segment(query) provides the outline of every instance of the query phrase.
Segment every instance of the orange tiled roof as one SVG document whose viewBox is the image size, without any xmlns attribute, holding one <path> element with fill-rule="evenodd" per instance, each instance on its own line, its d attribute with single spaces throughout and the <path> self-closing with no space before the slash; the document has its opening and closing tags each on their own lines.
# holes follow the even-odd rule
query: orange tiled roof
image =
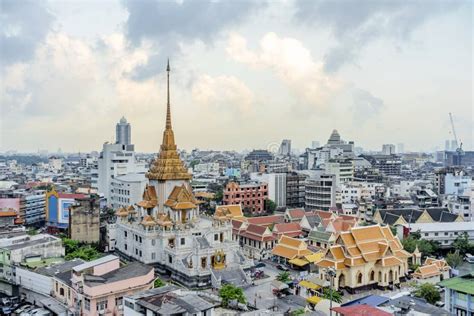
<svg viewBox="0 0 474 316">
<path fill-rule="evenodd" d="M 197 201 L 187 187 L 183 183 L 183 185 L 174 187 L 167 200 L 165 203 L 165 205 L 175 210 L 189 209 L 196 208 Z"/>
<path fill-rule="evenodd" d="M 127 210 L 123 207 L 119 209 L 116 213 L 117 216 L 122 217 L 128 216 L 128 214 Z"/>
<path fill-rule="evenodd" d="M 425 265 L 418 267 L 414 273 L 413 274 L 414 277 L 423 279 L 439 275 L 441 274 L 441 272 L 439 268 L 436 264 L 432 263 L 434 264 Z"/>
<path fill-rule="evenodd" d="M 6 211 L 4 212 L 0 212 L 0 217 L 10 217 L 17 216 L 17 213 L 13 211 Z"/>
<path fill-rule="evenodd" d="M 303 240 L 290 237 L 284 235 L 283 234 L 279 240 L 279 244 L 294 248 L 304 248 L 306 247 L 306 243 Z"/>
</svg>

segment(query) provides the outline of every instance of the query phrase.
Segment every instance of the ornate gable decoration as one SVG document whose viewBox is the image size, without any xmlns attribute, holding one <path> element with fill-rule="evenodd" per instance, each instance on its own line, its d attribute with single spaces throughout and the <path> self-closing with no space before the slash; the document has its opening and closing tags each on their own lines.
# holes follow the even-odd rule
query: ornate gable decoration
<svg viewBox="0 0 474 316">
<path fill-rule="evenodd" d="M 174 210 L 192 209 L 197 208 L 197 201 L 187 187 L 184 184 L 180 186 L 175 186 L 173 190 L 170 194 L 167 201 L 164 204 Z"/>
</svg>

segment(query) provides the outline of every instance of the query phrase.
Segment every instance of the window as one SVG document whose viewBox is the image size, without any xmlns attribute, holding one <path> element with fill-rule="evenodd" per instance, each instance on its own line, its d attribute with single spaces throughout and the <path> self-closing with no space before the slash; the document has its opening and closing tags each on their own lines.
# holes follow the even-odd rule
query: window
<svg viewBox="0 0 474 316">
<path fill-rule="evenodd" d="M 84 309 L 88 311 L 90 311 L 90 300 L 88 298 L 84 298 Z"/>
<path fill-rule="evenodd" d="M 360 285 L 362 282 L 362 273 L 359 273 L 358 276 L 358 281 L 357 281 Z"/>
<path fill-rule="evenodd" d="M 151 259 L 154 260 L 155 260 L 156 255 L 155 252 L 152 252 L 151 255 Z"/>
<path fill-rule="evenodd" d="M 127 244 L 124 244 L 124 249 L 127 250 Z"/>
<path fill-rule="evenodd" d="M 214 241 L 217 241 L 218 239 L 218 234 L 214 234 Z"/>
<path fill-rule="evenodd" d="M 64 290 L 64 289 L 62 286 L 59 291 L 59 295 L 62 296 L 64 296 L 65 295 Z"/>
<path fill-rule="evenodd" d="M 185 238 L 181 238 L 180 243 L 181 245 L 185 245 Z"/>
<path fill-rule="evenodd" d="M 123 301 L 123 297 L 116 297 L 115 300 L 115 305 L 116 305 L 118 309 L 122 309 Z"/>
<path fill-rule="evenodd" d="M 448 232 L 444 232 L 444 236 L 448 236 Z"/>
<path fill-rule="evenodd" d="M 374 281 L 375 279 L 375 272 L 373 271 L 371 271 L 370 276 L 370 281 Z"/>
<path fill-rule="evenodd" d="M 154 240 L 156 239 L 152 239 L 151 242 L 152 246 L 155 246 L 156 241 Z"/>
<path fill-rule="evenodd" d="M 430 234 L 428 233 L 423 234 L 426 236 L 427 236 Z"/>
<path fill-rule="evenodd" d="M 124 235 L 126 239 L 127 236 L 127 231 L 124 231 Z"/>
<path fill-rule="evenodd" d="M 103 301 L 98 301 L 96 306 L 96 310 L 99 311 L 105 311 L 107 308 L 107 300 L 101 300 Z"/>
<path fill-rule="evenodd" d="M 438 236 L 438 232 L 436 232 L 435 231 L 434 236 Z"/>
<path fill-rule="evenodd" d="M 55 282 L 55 287 L 57 293 L 58 291 L 58 282 Z"/>
<path fill-rule="evenodd" d="M 169 255 L 168 258 L 169 263 L 172 264 L 173 263 L 173 259 L 171 255 Z"/>
<path fill-rule="evenodd" d="M 139 237 L 139 242 L 142 243 L 142 237 Z"/>
</svg>

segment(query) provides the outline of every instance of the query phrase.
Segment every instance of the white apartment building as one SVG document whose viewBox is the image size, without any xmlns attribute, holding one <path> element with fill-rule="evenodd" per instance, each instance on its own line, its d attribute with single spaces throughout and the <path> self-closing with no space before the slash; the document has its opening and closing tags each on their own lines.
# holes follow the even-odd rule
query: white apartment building
<svg viewBox="0 0 474 316">
<path fill-rule="evenodd" d="M 63 160 L 60 158 L 54 156 L 49 158 L 49 169 L 54 172 L 58 174 L 61 170 L 62 171 Z"/>
<path fill-rule="evenodd" d="M 305 185 L 305 208 L 310 209 L 324 210 L 328 210 L 336 205 L 336 182 L 335 175 L 330 175 L 322 173 L 317 173 L 316 175 L 311 177 L 306 180 Z"/>
<path fill-rule="evenodd" d="M 286 207 L 287 195 L 286 173 L 271 173 L 267 174 L 257 173 L 250 174 L 251 180 L 269 184 L 268 185 L 268 198 L 276 203 L 277 207 Z"/>
<path fill-rule="evenodd" d="M 193 172 L 196 173 L 202 173 L 219 174 L 220 170 L 219 163 L 199 163 L 201 164 L 196 164 L 193 169 Z"/>
<path fill-rule="evenodd" d="M 354 168 L 352 160 L 346 159 L 348 160 L 337 159 L 333 159 L 335 160 L 330 160 L 324 164 L 325 173 L 335 175 L 336 183 L 336 187 L 339 187 L 343 183 L 351 182 L 354 177 Z"/>
<path fill-rule="evenodd" d="M 420 223 L 410 224 L 409 227 L 412 232 L 420 231 L 421 235 L 421 238 L 440 242 L 442 248 L 449 248 L 452 244 L 456 238 L 465 232 L 468 234 L 470 242 L 474 242 L 474 226 L 472 222 L 436 222 L 432 223 Z"/>
<path fill-rule="evenodd" d="M 142 195 L 144 191 L 147 181 L 144 173 L 128 173 L 130 174 L 121 175 L 116 177 L 112 179 L 111 186 L 112 191 L 111 194 L 110 204 L 113 209 L 117 209 L 121 207 L 125 207 L 130 205 L 134 205 L 142 200 Z"/>
<path fill-rule="evenodd" d="M 444 180 L 444 194 L 449 195 L 461 195 L 465 192 L 463 191 L 470 188 L 473 182 L 471 176 L 465 175 L 462 173 L 455 174 L 451 173 L 449 173 L 445 175 Z"/>
<path fill-rule="evenodd" d="M 92 172 L 93 178 L 92 179 L 92 187 L 97 189 L 99 193 L 103 194 L 109 206 L 112 203 L 111 198 L 113 191 L 112 183 L 117 177 L 131 173 L 139 173 L 143 174 L 147 171 L 145 162 L 137 161 L 134 150 L 134 145 L 113 144 L 105 143 L 102 151 L 98 159 L 98 167 L 97 172 Z M 97 178 L 93 177 L 96 174 Z"/>
</svg>

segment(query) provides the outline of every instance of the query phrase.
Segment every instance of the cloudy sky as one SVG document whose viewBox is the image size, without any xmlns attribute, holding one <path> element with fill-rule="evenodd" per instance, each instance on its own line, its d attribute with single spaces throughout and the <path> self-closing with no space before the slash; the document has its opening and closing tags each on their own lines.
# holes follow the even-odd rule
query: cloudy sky
<svg viewBox="0 0 474 316">
<path fill-rule="evenodd" d="M 158 152 L 165 120 L 166 87 L 165 82 L 166 59 L 170 57 L 172 70 L 171 83 L 172 116 L 178 147 L 183 148 L 235 149 L 270 148 L 285 138 L 292 139 L 294 147 L 305 148 L 314 140 L 325 142 L 335 127 L 343 138 L 367 149 L 379 149 L 383 143 L 404 143 L 407 150 L 431 150 L 444 147 L 444 139 L 452 138 L 448 113 L 453 112 L 457 133 L 467 149 L 473 149 L 473 7 L 471 1 L 354 1 L 315 1 L 311 0 L 263 1 L 114 1 L 54 1 L 0 0 L 0 76 L 0 150 L 35 151 L 39 149 L 74 151 L 99 150 L 105 141 L 113 141 L 115 124 L 123 114 L 132 125 L 132 140 L 140 152 Z"/>
</svg>

